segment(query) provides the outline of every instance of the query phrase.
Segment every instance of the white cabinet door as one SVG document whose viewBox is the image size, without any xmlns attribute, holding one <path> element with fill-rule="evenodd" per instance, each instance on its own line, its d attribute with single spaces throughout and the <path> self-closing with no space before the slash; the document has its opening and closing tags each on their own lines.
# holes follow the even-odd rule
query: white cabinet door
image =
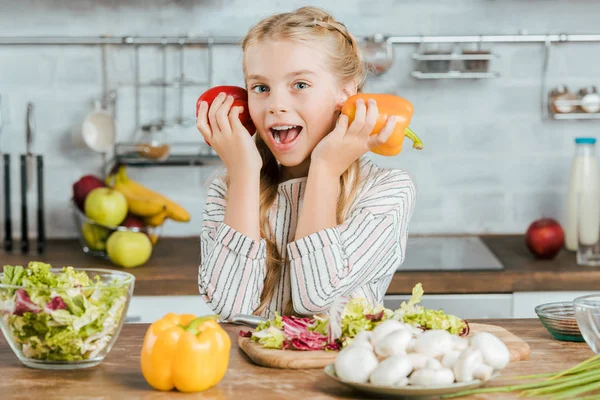
<svg viewBox="0 0 600 400">
<path fill-rule="evenodd" d="M 199 316 L 213 314 L 215 313 L 210 309 L 199 295 L 193 296 L 133 296 L 130 303 L 126 318 L 126 323 L 151 323 L 161 318 L 166 314 L 170 312 L 180 314 L 189 313 Z"/>
<path fill-rule="evenodd" d="M 473 294 L 455 295 L 449 294 L 447 295 L 424 295 L 420 304 L 427 308 L 434 309 L 441 309 L 448 313 L 463 319 L 512 318 L 512 294 Z M 397 309 L 403 301 L 408 301 L 410 295 L 388 295 L 384 297 L 384 307 L 394 310 Z"/>
<path fill-rule="evenodd" d="M 575 291 L 553 291 L 551 292 L 515 292 L 513 295 L 513 312 L 514 318 L 538 318 L 534 310 L 537 305 L 553 302 L 571 301 L 576 297 L 592 293 L 589 291 L 585 292 Z"/>
</svg>

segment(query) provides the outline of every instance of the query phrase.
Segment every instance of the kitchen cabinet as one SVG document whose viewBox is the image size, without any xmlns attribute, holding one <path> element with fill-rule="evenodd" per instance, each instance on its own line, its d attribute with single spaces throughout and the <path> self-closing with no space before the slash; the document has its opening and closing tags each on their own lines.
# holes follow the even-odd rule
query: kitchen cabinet
<svg viewBox="0 0 600 400">
<path fill-rule="evenodd" d="M 464 319 L 513 318 L 513 294 L 473 294 L 455 295 L 451 294 L 429 295 L 424 295 L 420 303 L 422 306 L 433 309 L 443 309 L 446 313 L 454 315 Z M 410 295 L 388 295 L 384 297 L 384 305 L 386 308 L 395 309 L 399 308 L 401 303 L 410 299 Z"/>
<path fill-rule="evenodd" d="M 129 308 L 126 317 L 126 323 L 151 323 L 171 312 L 180 314 L 187 313 L 194 314 L 200 316 L 214 313 L 203 300 L 200 295 L 194 295 L 192 296 L 133 296 L 130 302 Z"/>
<path fill-rule="evenodd" d="M 515 292 L 513 295 L 513 318 L 538 318 L 534 310 L 537 305 L 552 302 L 572 301 L 575 297 L 593 293 L 593 291 L 545 291 L 541 292 Z"/>
</svg>

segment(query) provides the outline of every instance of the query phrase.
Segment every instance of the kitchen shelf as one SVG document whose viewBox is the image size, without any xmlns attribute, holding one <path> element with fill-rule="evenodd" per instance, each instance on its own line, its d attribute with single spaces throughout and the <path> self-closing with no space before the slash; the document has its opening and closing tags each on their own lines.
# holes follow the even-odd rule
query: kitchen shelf
<svg viewBox="0 0 600 400">
<path fill-rule="evenodd" d="M 440 43 L 430 43 L 432 44 L 421 43 L 417 51 L 410 56 L 415 60 L 415 67 L 411 74 L 412 77 L 418 79 L 492 79 L 501 76 L 498 72 L 490 71 L 490 60 L 498 58 L 498 54 L 494 53 L 490 50 L 479 47 L 473 49 L 469 49 L 459 46 L 455 43 L 445 46 L 439 47 Z"/>
<path fill-rule="evenodd" d="M 210 85 L 210 81 L 202 81 L 186 80 L 182 83 L 180 80 L 170 81 L 165 81 L 161 79 L 156 80 L 137 84 L 140 87 L 173 87 L 177 88 L 182 87 L 191 87 L 206 86 Z"/>
<path fill-rule="evenodd" d="M 548 114 L 548 118 L 556 120 L 600 120 L 600 112 L 590 113 L 582 111 L 563 113 L 559 112 L 549 109 Z M 555 100 L 553 104 L 557 107 L 566 107 L 570 106 L 577 107 L 582 107 L 582 100 Z M 552 96 L 548 94 L 548 103 L 550 103 Z"/>
<path fill-rule="evenodd" d="M 468 54 L 457 53 L 441 54 L 427 54 L 413 53 L 412 56 L 413 59 L 421 61 L 444 60 L 491 60 L 500 57 L 495 53 Z"/>
<path fill-rule="evenodd" d="M 221 165 L 221 160 L 214 150 L 204 143 L 196 142 L 191 142 L 169 143 L 169 152 L 168 156 L 162 159 L 153 159 L 143 155 L 140 152 L 141 143 L 127 142 L 121 142 L 114 145 L 114 153 L 112 157 L 104 166 L 105 175 L 107 175 L 114 165 L 124 165 L 132 167 L 171 167 L 194 166 Z"/>
<path fill-rule="evenodd" d="M 500 74 L 496 72 L 470 72 L 452 71 L 441 73 L 432 73 L 417 71 L 411 72 L 411 76 L 418 79 L 485 79 L 496 78 L 500 76 Z"/>
<path fill-rule="evenodd" d="M 600 113 L 551 113 L 550 115 L 552 119 L 559 120 L 600 120 Z"/>
</svg>

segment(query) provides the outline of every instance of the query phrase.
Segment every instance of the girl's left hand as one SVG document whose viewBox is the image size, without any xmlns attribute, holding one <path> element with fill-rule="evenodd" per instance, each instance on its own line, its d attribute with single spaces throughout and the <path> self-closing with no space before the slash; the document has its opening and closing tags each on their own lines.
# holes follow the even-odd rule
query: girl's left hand
<svg viewBox="0 0 600 400">
<path fill-rule="evenodd" d="M 361 98 L 356 103 L 356 111 L 354 121 L 348 127 L 348 117 L 343 114 L 339 116 L 337 124 L 333 131 L 321 140 L 312 152 L 311 159 L 311 167 L 319 167 L 336 176 L 340 176 L 352 163 L 373 148 L 385 143 L 393 131 L 396 121 L 396 116 L 390 116 L 379 134 L 371 135 L 378 116 L 378 109 L 375 100 L 369 98 L 367 107 Z"/>
</svg>

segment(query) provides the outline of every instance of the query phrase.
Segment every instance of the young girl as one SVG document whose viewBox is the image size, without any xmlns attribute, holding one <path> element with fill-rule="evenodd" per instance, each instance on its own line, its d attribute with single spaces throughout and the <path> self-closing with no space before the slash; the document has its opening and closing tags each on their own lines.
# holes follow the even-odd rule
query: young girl
<svg viewBox="0 0 600 400">
<path fill-rule="evenodd" d="M 393 130 L 395 120 L 392 116 L 378 135 L 371 135 L 378 112 L 375 101 L 359 102 L 353 123 L 339 112 L 346 99 L 361 90 L 366 73 L 357 42 L 344 25 L 322 10 L 305 6 L 293 12 L 274 15 L 261 21 L 249 31 L 242 44 L 245 81 L 249 96 L 249 111 L 257 131 L 254 141 L 239 120 L 241 107 L 232 107 L 233 99 L 222 92 L 209 107 L 205 101 L 200 105 L 197 127 L 226 165 L 227 175 L 214 181 L 208 191 L 201 236 L 201 260 L 198 279 L 200 292 L 209 306 L 225 320 L 239 313 L 260 315 L 271 319 L 275 313 L 305 315 L 326 313 L 338 296 L 363 297 L 374 305 L 380 304 L 395 272 L 404 260 L 408 226 L 414 208 L 415 189 L 407 172 L 379 168 L 364 156 L 372 148 L 385 142 Z"/>
</svg>

